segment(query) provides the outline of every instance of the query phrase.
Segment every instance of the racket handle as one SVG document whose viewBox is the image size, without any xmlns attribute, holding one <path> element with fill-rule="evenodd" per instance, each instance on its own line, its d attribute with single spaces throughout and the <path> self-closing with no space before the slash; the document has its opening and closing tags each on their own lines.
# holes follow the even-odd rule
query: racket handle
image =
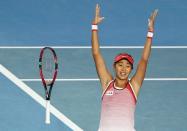
<svg viewBox="0 0 187 131">
<path fill-rule="evenodd" d="M 45 122 L 46 124 L 50 124 L 50 101 L 48 100 L 46 100 L 46 117 Z"/>
</svg>

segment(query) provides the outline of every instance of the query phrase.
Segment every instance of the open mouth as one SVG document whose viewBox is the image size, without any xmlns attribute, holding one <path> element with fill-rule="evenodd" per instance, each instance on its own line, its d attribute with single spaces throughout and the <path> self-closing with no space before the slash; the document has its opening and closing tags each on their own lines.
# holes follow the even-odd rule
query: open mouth
<svg viewBox="0 0 187 131">
<path fill-rule="evenodd" d="M 122 76 L 126 76 L 126 73 L 124 72 L 120 72 L 121 77 Z"/>
</svg>

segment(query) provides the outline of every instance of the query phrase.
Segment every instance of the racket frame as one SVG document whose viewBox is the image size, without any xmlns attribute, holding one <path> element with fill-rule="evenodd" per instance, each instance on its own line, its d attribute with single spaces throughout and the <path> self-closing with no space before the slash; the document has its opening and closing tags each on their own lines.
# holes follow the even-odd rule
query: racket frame
<svg viewBox="0 0 187 131">
<path fill-rule="evenodd" d="M 45 122 L 46 124 L 50 124 L 50 99 L 53 86 L 57 76 L 58 67 L 57 56 L 53 48 L 49 47 L 46 47 L 42 48 L 40 52 L 39 63 L 40 77 L 42 81 L 43 86 L 45 90 L 46 106 L 46 115 Z M 42 65 L 42 58 L 45 50 L 47 50 L 47 49 L 51 51 L 53 55 L 54 59 L 55 67 L 55 69 L 53 73 L 53 78 L 49 80 L 51 81 L 50 83 L 46 83 L 46 80 L 44 74 L 43 76 Z M 47 87 L 49 86 L 49 91 Z"/>
</svg>

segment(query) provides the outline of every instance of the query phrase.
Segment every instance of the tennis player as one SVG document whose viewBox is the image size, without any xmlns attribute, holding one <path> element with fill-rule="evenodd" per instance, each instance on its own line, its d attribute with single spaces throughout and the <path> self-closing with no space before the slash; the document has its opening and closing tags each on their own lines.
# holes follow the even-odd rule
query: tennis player
<svg viewBox="0 0 187 131">
<path fill-rule="evenodd" d="M 129 76 L 133 68 L 134 61 L 132 56 L 127 53 L 121 53 L 117 55 L 114 59 L 113 65 L 115 73 L 115 77 L 113 77 L 107 68 L 101 53 L 100 50 L 98 38 L 98 26 L 103 20 L 105 18 L 100 16 L 100 8 L 97 3 L 95 13 L 95 17 L 92 24 L 92 53 L 95 63 L 96 68 L 101 84 L 103 92 L 102 99 L 102 105 L 100 122 L 99 131 L 135 131 L 134 124 L 134 116 L 137 99 L 137 97 L 143 82 L 145 76 L 147 65 L 151 50 L 151 46 L 154 32 L 154 22 L 157 15 L 158 10 L 155 10 L 151 15 L 148 21 L 148 30 L 146 40 L 142 54 L 135 73 L 130 80 Z"/>
</svg>

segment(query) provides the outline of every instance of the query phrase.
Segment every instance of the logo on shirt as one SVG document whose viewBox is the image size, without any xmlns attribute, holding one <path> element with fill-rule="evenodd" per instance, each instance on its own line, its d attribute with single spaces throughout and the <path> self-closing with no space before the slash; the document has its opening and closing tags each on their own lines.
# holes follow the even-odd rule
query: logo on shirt
<svg viewBox="0 0 187 131">
<path fill-rule="evenodd" d="M 108 91 L 104 94 L 108 96 L 112 96 L 114 92 L 112 91 Z"/>
</svg>

